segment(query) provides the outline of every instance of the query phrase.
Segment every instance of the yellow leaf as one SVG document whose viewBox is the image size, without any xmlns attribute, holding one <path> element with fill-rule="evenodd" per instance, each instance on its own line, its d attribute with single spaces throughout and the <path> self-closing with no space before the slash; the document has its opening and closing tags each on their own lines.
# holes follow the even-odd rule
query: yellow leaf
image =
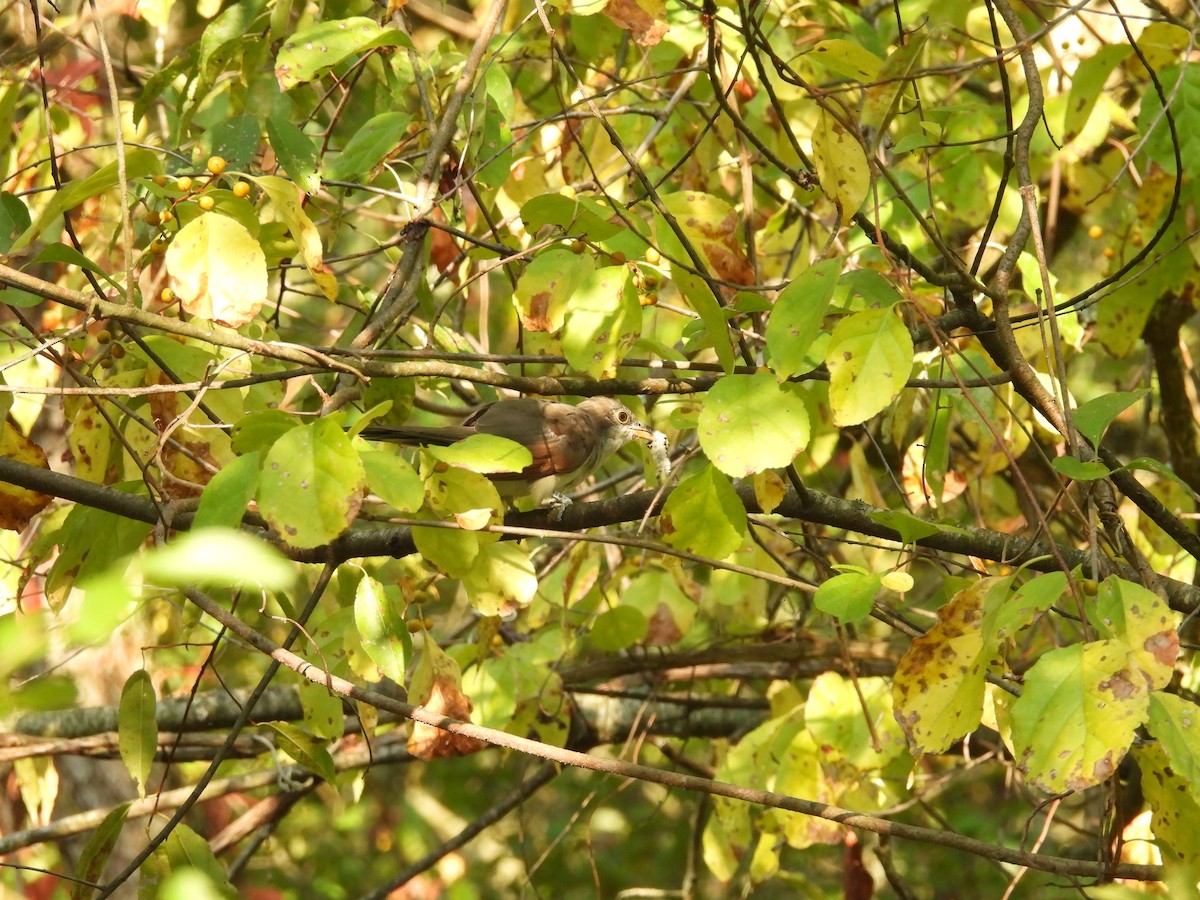
<svg viewBox="0 0 1200 900">
<path fill-rule="evenodd" d="M 267 286 L 266 259 L 261 247 L 245 227 L 233 219 L 216 213 L 206 213 L 184 226 L 172 242 L 166 256 L 170 285 L 179 298 L 184 310 L 194 316 L 222 323 L 235 328 L 245 324 L 255 317 L 266 300 Z"/>
<path fill-rule="evenodd" d="M 857 135 L 823 109 L 812 137 L 814 159 L 822 191 L 837 205 L 842 220 L 846 220 L 856 213 L 866 198 L 870 187 L 870 167 Z"/>
</svg>

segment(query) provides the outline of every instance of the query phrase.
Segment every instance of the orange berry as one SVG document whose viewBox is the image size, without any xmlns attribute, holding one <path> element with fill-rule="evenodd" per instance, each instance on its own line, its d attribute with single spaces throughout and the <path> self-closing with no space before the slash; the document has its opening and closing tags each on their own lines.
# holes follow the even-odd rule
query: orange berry
<svg viewBox="0 0 1200 900">
<path fill-rule="evenodd" d="M 245 182 L 239 181 L 233 185 L 232 191 L 235 197 L 244 198 L 248 196 L 250 192 L 250 186 Z"/>
<path fill-rule="evenodd" d="M 1093 225 L 1089 228 L 1088 233 L 1089 237 L 1093 239 L 1097 239 L 1101 237 L 1104 232 L 1102 227 L 1098 225 Z"/>
<path fill-rule="evenodd" d="M 211 211 L 215 206 L 215 200 L 210 196 L 202 196 L 197 201 L 201 210 L 206 211 Z"/>
<path fill-rule="evenodd" d="M 160 298 L 163 303 L 172 303 L 176 299 L 176 295 L 172 288 L 168 287 L 164 287 L 160 293 Z"/>
<path fill-rule="evenodd" d="M 207 162 L 207 170 L 214 175 L 220 175 L 225 171 L 227 164 L 226 160 L 218 156 L 211 156 Z"/>
<path fill-rule="evenodd" d="M 186 192 L 191 190 L 192 186 L 192 179 L 187 176 L 182 176 L 176 182 L 176 186 L 178 190 Z"/>
</svg>

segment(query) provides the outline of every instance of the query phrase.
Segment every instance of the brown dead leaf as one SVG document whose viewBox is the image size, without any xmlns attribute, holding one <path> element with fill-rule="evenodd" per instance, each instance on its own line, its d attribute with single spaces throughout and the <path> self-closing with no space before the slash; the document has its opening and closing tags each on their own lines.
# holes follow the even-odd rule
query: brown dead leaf
<svg viewBox="0 0 1200 900">
<path fill-rule="evenodd" d="M 659 0 L 610 0 L 602 12 L 617 26 L 630 32 L 635 43 L 642 46 L 653 46 L 661 42 L 669 27 L 665 20 L 665 3 Z"/>
<path fill-rule="evenodd" d="M 457 662 L 442 651 L 431 639 L 427 638 L 425 649 L 410 686 L 410 696 L 414 702 L 430 713 L 465 722 L 469 721 L 473 703 L 461 690 L 461 670 Z M 469 755 L 486 748 L 485 742 L 415 721 L 406 747 L 413 755 L 426 760 L 441 757 Z"/>
</svg>

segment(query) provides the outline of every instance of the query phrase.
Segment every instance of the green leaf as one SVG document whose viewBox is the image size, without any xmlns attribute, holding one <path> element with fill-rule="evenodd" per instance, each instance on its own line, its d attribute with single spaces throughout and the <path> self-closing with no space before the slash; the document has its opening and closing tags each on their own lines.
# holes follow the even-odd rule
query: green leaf
<svg viewBox="0 0 1200 900">
<path fill-rule="evenodd" d="M 475 180 L 485 188 L 498 189 L 508 179 L 512 165 L 512 134 L 506 118 L 492 98 L 488 97 L 481 118 L 474 123 L 468 150 L 469 158 L 473 163 Z"/>
<path fill-rule="evenodd" d="M 310 137 L 282 116 L 269 116 L 266 121 L 266 129 L 269 140 L 284 171 L 305 192 L 311 194 L 320 190 L 319 162 L 318 147 Z"/>
<path fill-rule="evenodd" d="M 596 618 L 589 632 L 589 640 L 598 650 L 611 652 L 624 649 L 637 643 L 643 639 L 646 633 L 648 623 L 646 617 L 638 610 L 625 606 L 618 606 L 603 613 Z"/>
<path fill-rule="evenodd" d="M 120 286 L 102 267 L 71 246 L 58 242 L 54 242 L 49 244 L 38 253 L 35 262 L 42 263 L 60 263 L 72 266 L 100 275 L 108 283 L 120 291 Z"/>
<path fill-rule="evenodd" d="M 384 46 L 412 48 L 411 39 L 401 31 L 394 29 L 385 29 L 367 17 L 350 17 L 345 19 L 316 23 L 298 31 L 285 42 L 276 59 L 275 74 L 281 90 L 285 91 L 317 78 L 349 56 Z"/>
<path fill-rule="evenodd" d="M 118 747 L 122 761 L 137 785 L 139 796 L 144 798 L 157 746 L 156 694 L 148 672 L 144 669 L 138 669 L 128 678 L 122 690 L 119 706 L 118 721 Z"/>
<path fill-rule="evenodd" d="M 118 841 L 129 811 L 130 804 L 126 802 L 114 807 L 92 833 L 80 854 L 74 873 L 79 880 L 93 884 L 102 883 L 104 869 Z M 84 900 L 94 895 L 93 889 L 86 884 L 76 883 L 71 885 L 71 900 Z"/>
<path fill-rule="evenodd" d="M 813 342 L 821 332 L 825 314 L 838 282 L 842 262 L 839 258 L 823 261 L 805 270 L 781 291 L 776 301 L 766 329 L 766 339 L 771 358 L 772 367 L 778 377 L 784 379 L 810 371 L 820 363 L 809 355 Z"/>
<path fill-rule="evenodd" d="M 642 316 L 629 269 L 624 266 L 609 266 L 588 274 L 571 294 L 562 335 L 563 351 L 571 366 L 597 378 L 614 377 L 620 361 L 641 335 Z"/>
<path fill-rule="evenodd" d="M 149 552 L 142 559 L 140 565 L 145 578 L 167 585 L 231 586 L 286 590 L 295 583 L 296 573 L 294 566 L 261 538 L 230 528 L 213 527 L 192 530 Z"/>
<path fill-rule="evenodd" d="M 423 559 L 447 576 L 453 578 L 461 578 L 469 572 L 479 554 L 481 534 L 465 530 L 450 528 L 413 526 L 412 531 L 414 545 Z"/>
<path fill-rule="evenodd" d="M 162 900 L 208 900 L 215 897 L 236 898 L 237 892 L 228 881 L 224 868 L 216 858 L 208 842 L 185 824 L 179 823 L 156 854 L 166 863 L 156 868 L 159 873 L 166 871 L 171 873 L 162 890 Z"/>
<path fill-rule="evenodd" d="M 327 161 L 325 167 L 326 177 L 332 180 L 352 180 L 365 181 L 374 168 L 389 156 L 405 138 L 412 116 L 406 112 L 392 111 L 376 115 L 355 131 L 340 154 Z"/>
<path fill-rule="evenodd" d="M 881 585 L 881 576 L 874 573 L 854 573 L 841 574 L 828 579 L 819 586 L 813 598 L 814 605 L 820 610 L 836 618 L 843 623 L 856 623 L 864 621 L 871 614 L 874 599 Z"/>
<path fill-rule="evenodd" d="M 327 782 L 333 782 L 336 777 L 336 770 L 332 758 L 323 743 L 293 724 L 286 722 L 269 722 L 266 726 L 274 731 L 277 739 L 278 746 L 298 763 Z"/>
<path fill-rule="evenodd" d="M 86 178 L 66 183 L 54 196 L 37 218 L 10 247 L 10 252 L 15 254 L 26 247 L 65 212 L 92 198 L 112 190 L 118 186 L 118 165 L 115 161 L 104 166 Z M 158 152 L 146 150 L 136 150 L 127 154 L 125 172 L 127 179 L 132 180 L 159 174 L 162 170 Z"/>
<path fill-rule="evenodd" d="M 1125 410 L 1148 395 L 1148 388 L 1125 392 L 1115 392 L 1096 397 L 1080 405 L 1071 415 L 1076 427 L 1094 446 L 1098 447 L 1104 433 L 1112 422 Z"/>
<path fill-rule="evenodd" d="M 922 539 L 941 533 L 941 529 L 934 523 L 919 518 L 907 513 L 888 510 L 868 514 L 871 520 L 894 530 L 898 533 L 903 544 L 914 543 Z"/>
<path fill-rule="evenodd" d="M 1196 133 L 1200 125 L 1200 74 L 1194 65 L 1172 66 L 1159 72 L 1159 76 L 1167 96 L 1172 99 L 1171 108 L 1180 142 L 1180 154 L 1186 165 L 1200 150 L 1200 134 Z M 1154 90 L 1147 90 L 1142 99 L 1141 108 L 1135 124 L 1142 137 L 1141 152 L 1172 174 L 1177 173 L 1171 134 L 1162 116 L 1162 105 Z"/>
<path fill-rule="evenodd" d="M 496 435 L 484 434 L 474 434 L 447 447 L 426 447 L 425 452 L 434 459 L 481 474 L 519 473 L 532 463 L 532 455 L 528 448 L 513 440 Z"/>
<path fill-rule="evenodd" d="M 261 456 L 259 450 L 236 458 L 221 469 L 204 488 L 196 514 L 192 524 L 193 530 L 214 527 L 235 528 L 240 525 L 250 502 L 256 494 L 259 480 Z"/>
<path fill-rule="evenodd" d="M 232 168 L 241 169 L 245 168 L 257 153 L 261 138 L 259 121 L 251 115 L 239 115 L 215 123 L 206 136 L 210 145 L 209 155 L 223 157 Z"/>
<path fill-rule="evenodd" d="M 78 617 L 70 624 L 69 633 L 72 640 L 82 643 L 89 643 L 111 635 L 116 628 L 129 614 L 134 602 L 132 587 L 126 577 L 124 566 L 116 566 L 101 574 L 83 579 L 78 585 L 84 592 L 83 604 Z"/>
<path fill-rule="evenodd" d="M 365 479 L 362 463 L 348 438 L 336 422 L 323 418 L 311 426 L 299 426 L 284 434 L 269 450 L 264 461 L 258 496 L 259 507 L 264 517 L 289 545 L 300 548 L 310 548 L 328 543 L 347 529 L 360 510 Z"/>
<path fill-rule="evenodd" d="M 401 610 L 395 600 L 388 597 L 382 585 L 370 576 L 364 575 L 358 584 L 355 595 L 354 610 L 355 621 L 363 648 L 384 675 L 399 684 L 404 684 L 407 662 L 412 652 L 411 637 Z"/>
<path fill-rule="evenodd" d="M 520 216 L 528 232 L 533 233 L 548 225 L 559 227 L 569 234 L 574 234 L 597 243 L 617 235 L 624 227 L 618 222 L 610 222 L 611 213 L 600 204 L 589 198 L 568 197 L 558 193 L 537 195 L 521 207 Z"/>
<path fill-rule="evenodd" d="M 231 438 L 232 448 L 236 453 L 244 454 L 267 449 L 284 435 L 299 425 L 300 418 L 276 409 L 270 409 L 248 414 L 238 421 L 233 428 Z"/>
<path fill-rule="evenodd" d="M 424 484 L 417 473 L 409 463 L 395 454 L 382 451 L 362 451 L 359 455 L 362 461 L 367 482 L 374 493 L 399 512 L 413 512 L 421 507 L 425 496 Z"/>
<path fill-rule="evenodd" d="M 1140 470 L 1149 471 L 1173 482 L 1184 489 L 1194 499 L 1200 501 L 1200 495 L 1167 464 L 1151 457 L 1138 457 L 1126 463 L 1122 468 L 1132 470 Z"/>
<path fill-rule="evenodd" d="M 914 352 L 912 340 L 903 322 L 892 309 L 868 309 L 848 316 L 840 321 L 834 330 L 826 355 L 826 362 L 830 372 L 829 396 L 835 425 L 842 427 L 859 424 L 888 408 L 905 384 L 911 372 Z"/>
<path fill-rule="evenodd" d="M 0 253 L 7 253 L 23 232 L 30 228 L 31 220 L 29 211 L 20 198 L 8 191 L 0 191 Z"/>
<path fill-rule="evenodd" d="M 1012 743 L 1019 767 L 1033 785 L 1051 793 L 1083 790 L 1101 783 L 1113 775 L 1131 743 L 1137 728 L 1146 721 L 1148 710 L 1148 688 L 1143 676 L 1129 667 L 1128 647 L 1123 641 L 1103 640 L 1068 646 L 1045 653 L 1026 674 L 1022 696 L 1012 704 Z"/>
<path fill-rule="evenodd" d="M 744 507 L 726 477 L 711 466 L 707 466 L 682 480 L 668 498 L 662 513 L 663 537 L 669 545 L 679 550 L 711 558 L 722 559 L 730 555 L 741 546 L 746 537 L 747 521 Z"/>
<path fill-rule="evenodd" d="M 345 723 L 342 698 L 325 686 L 302 678 L 298 686 L 298 692 L 303 714 L 303 725 L 316 737 L 326 742 L 339 740 L 345 735 Z"/>
<path fill-rule="evenodd" d="M 810 433 L 809 417 L 801 389 L 798 385 L 782 384 L 770 373 L 757 373 L 753 375 L 732 375 L 719 380 L 708 393 L 698 422 L 698 435 L 701 446 L 711 463 L 727 475 L 739 477 L 789 465 L 808 444 Z"/>
<path fill-rule="evenodd" d="M 1085 462 L 1069 456 L 1060 456 L 1052 459 L 1051 464 L 1054 470 L 1066 477 L 1076 481 L 1093 481 L 1107 477 L 1111 474 L 1111 470 L 1101 462 L 1095 461 Z"/>
</svg>

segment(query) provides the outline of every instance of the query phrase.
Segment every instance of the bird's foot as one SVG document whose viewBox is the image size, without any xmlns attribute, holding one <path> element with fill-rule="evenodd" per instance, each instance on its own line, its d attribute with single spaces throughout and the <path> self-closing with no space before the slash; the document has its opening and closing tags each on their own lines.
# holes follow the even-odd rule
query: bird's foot
<svg viewBox="0 0 1200 900">
<path fill-rule="evenodd" d="M 566 509 L 573 504 L 572 498 L 561 492 L 555 491 L 550 496 L 546 502 L 549 509 L 549 514 L 550 520 L 556 522 L 561 520 Z"/>
</svg>

